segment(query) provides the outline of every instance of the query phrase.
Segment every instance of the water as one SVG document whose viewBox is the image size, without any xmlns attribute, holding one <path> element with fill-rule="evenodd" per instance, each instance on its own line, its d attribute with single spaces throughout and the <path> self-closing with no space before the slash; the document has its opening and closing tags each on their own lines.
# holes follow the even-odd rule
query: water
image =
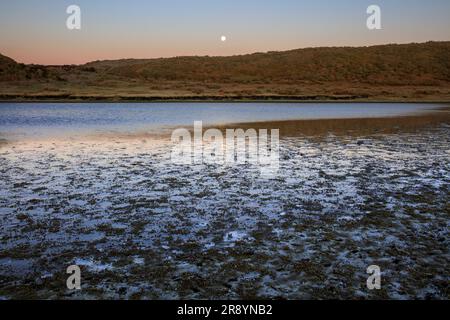
<svg viewBox="0 0 450 320">
<path fill-rule="evenodd" d="M 115 132 L 132 132 L 146 130 L 158 130 L 164 127 L 168 127 L 185 125 L 190 126 L 195 121 L 202 121 L 206 125 L 247 122 L 310 119 L 327 119 L 391 117 L 428 112 L 445 106 L 441 104 L 410 104 L 388 103 L 384 104 L 364 103 L 248 103 L 116 103 L 37 103 L 30 104 L 17 103 L 0 103 L 0 136 L 5 137 L 30 137 L 60 134 L 65 134 Z"/>
</svg>

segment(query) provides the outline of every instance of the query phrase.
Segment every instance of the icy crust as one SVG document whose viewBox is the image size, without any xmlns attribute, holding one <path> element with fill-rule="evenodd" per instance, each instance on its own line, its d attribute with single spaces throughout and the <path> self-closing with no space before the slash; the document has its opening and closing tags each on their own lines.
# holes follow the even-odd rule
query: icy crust
<svg viewBox="0 0 450 320">
<path fill-rule="evenodd" d="M 299 137 L 282 139 L 280 143 L 280 172 L 273 180 L 261 179 L 258 168 L 249 165 L 226 167 L 214 165 L 178 166 L 170 162 L 170 144 L 166 140 L 121 139 L 74 141 L 44 141 L 8 143 L 0 147 L 0 298 L 138 298 L 161 299 L 192 298 L 392 298 L 396 299 L 419 298 L 449 299 L 449 243 L 450 127 L 441 126 L 414 133 L 388 134 L 356 138 L 328 136 L 324 138 Z M 66 290 L 66 267 L 77 263 L 82 269 L 82 291 Z M 374 263 L 382 269 L 382 290 L 370 291 L 366 289 L 366 268 Z"/>
</svg>

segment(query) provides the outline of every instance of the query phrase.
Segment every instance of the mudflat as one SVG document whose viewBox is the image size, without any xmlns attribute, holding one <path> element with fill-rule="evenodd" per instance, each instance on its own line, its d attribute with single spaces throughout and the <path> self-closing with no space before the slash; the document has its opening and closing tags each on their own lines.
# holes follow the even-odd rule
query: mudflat
<svg viewBox="0 0 450 320">
<path fill-rule="evenodd" d="M 280 128 L 280 171 L 273 179 L 261 179 L 257 169 L 248 164 L 239 167 L 204 164 L 181 166 L 170 162 L 170 136 L 104 134 L 69 139 L 48 137 L 9 140 L 0 146 L 0 298 L 138 298 L 161 299 L 194 298 L 212 299 L 263 298 L 422 298 L 449 299 L 448 284 L 448 235 L 450 171 L 450 121 L 448 112 L 441 111 L 433 114 L 375 119 L 330 119 L 239 124 L 240 127 Z M 373 264 L 379 265 L 384 273 L 382 290 L 367 291 L 366 286 L 366 267 Z M 82 272 L 82 291 L 67 291 L 65 269 L 72 264 L 80 265 Z"/>
</svg>

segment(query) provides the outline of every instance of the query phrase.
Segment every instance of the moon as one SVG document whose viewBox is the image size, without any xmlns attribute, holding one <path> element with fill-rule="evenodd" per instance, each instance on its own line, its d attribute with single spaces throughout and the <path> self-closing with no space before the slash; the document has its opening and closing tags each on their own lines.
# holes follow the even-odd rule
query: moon
<svg viewBox="0 0 450 320">
<path fill-rule="evenodd" d="M 221 41 L 224 42 L 227 40 L 226 36 L 222 35 L 224 36 L 221 36 Z"/>
</svg>

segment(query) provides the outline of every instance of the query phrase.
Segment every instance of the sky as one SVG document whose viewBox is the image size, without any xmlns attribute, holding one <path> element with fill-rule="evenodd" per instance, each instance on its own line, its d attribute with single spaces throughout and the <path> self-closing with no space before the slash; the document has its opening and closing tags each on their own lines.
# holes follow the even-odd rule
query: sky
<svg viewBox="0 0 450 320">
<path fill-rule="evenodd" d="M 319 46 L 360 46 L 393 43 L 402 43 L 450 40 L 450 0 L 444 0 L 282 0 L 13 0 L 0 0 L 0 53 L 23 63 L 50 64 L 80 64 L 96 60 L 106 60 L 126 58 L 149 58 L 196 55 L 224 56 L 257 52 L 276 51 Z M 381 9 L 381 30 L 369 30 L 366 26 L 367 6 L 377 4 Z M 69 5 L 78 5 L 81 10 L 81 30 L 69 30 L 66 26 L 67 15 L 66 10 Z M 226 37 L 226 41 L 221 40 L 222 35 Z"/>
</svg>

